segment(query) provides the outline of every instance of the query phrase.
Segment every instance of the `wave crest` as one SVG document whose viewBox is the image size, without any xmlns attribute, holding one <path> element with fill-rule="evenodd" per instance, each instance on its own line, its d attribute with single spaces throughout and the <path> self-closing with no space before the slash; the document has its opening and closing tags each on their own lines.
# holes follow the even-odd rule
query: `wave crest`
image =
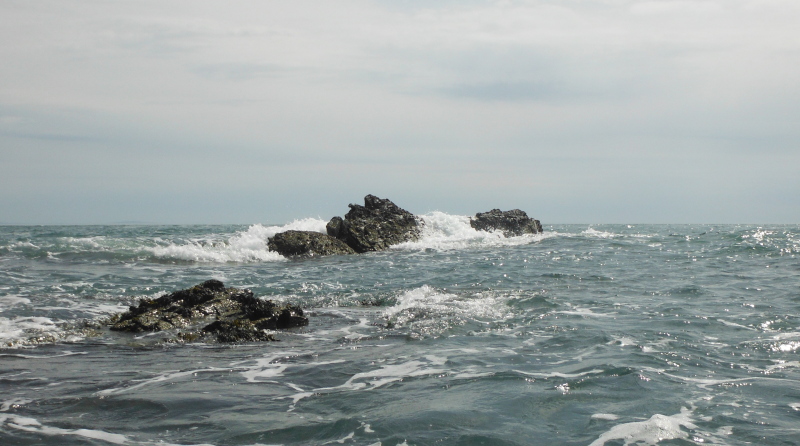
<svg viewBox="0 0 800 446">
<path fill-rule="evenodd" d="M 216 241 L 196 240 L 183 243 L 170 243 L 166 245 L 147 248 L 145 249 L 157 257 L 164 259 L 171 259 L 200 262 L 213 262 L 217 263 L 234 262 L 244 263 L 249 262 L 278 261 L 286 260 L 282 255 L 268 250 L 268 239 L 278 233 L 290 230 L 312 231 L 325 233 L 326 222 L 319 219 L 307 218 L 294 221 L 282 226 L 266 226 L 259 224 L 251 225 L 247 230 L 239 232 L 225 240 Z"/>
<path fill-rule="evenodd" d="M 546 237 L 545 233 L 535 234 L 527 234 L 515 237 L 505 237 L 501 231 L 478 231 L 470 226 L 470 216 L 452 215 L 437 211 L 420 216 L 420 218 L 424 223 L 419 241 L 407 242 L 393 246 L 392 249 L 401 250 L 426 250 L 430 249 L 438 251 L 455 250 L 476 247 L 492 247 L 525 245 L 542 239 Z"/>
</svg>

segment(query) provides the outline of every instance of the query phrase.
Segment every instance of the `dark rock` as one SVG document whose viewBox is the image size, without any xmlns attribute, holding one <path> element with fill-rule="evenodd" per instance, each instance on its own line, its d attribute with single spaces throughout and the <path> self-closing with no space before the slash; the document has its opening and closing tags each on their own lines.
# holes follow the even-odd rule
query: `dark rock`
<svg viewBox="0 0 800 446">
<path fill-rule="evenodd" d="M 327 234 L 332 237 L 338 238 L 341 232 L 344 221 L 341 217 L 335 216 L 327 223 L 326 228 Z"/>
<path fill-rule="evenodd" d="M 470 218 L 470 226 L 477 230 L 490 231 L 501 230 L 506 237 L 523 235 L 524 234 L 534 234 L 543 232 L 542 227 L 540 222 L 527 216 L 525 212 L 518 209 L 503 212 L 498 209 L 494 209 L 488 212 L 477 213 L 474 218 Z"/>
<path fill-rule="evenodd" d="M 417 240 L 420 235 L 420 224 L 414 215 L 396 205 L 388 199 L 381 199 L 372 195 L 366 195 L 364 206 L 353 204 L 349 204 L 350 210 L 343 219 L 339 217 L 332 218 L 326 227 L 328 234 L 342 241 L 359 253 L 384 250 L 392 245 L 404 242 Z"/>
<path fill-rule="evenodd" d="M 289 230 L 275 235 L 268 240 L 268 247 L 270 251 L 274 251 L 284 256 L 296 256 L 307 257 L 340 254 L 355 254 L 354 250 L 342 241 L 332 236 L 316 232 L 308 231 L 301 231 Z"/>
<path fill-rule="evenodd" d="M 292 305 L 278 306 L 273 301 L 259 299 L 249 290 L 231 287 L 226 289 L 221 281 L 210 280 L 191 288 L 174 292 L 156 299 L 144 299 L 136 306 L 131 306 L 128 311 L 114 316 L 108 322 L 112 330 L 130 332 L 162 331 L 176 329 L 189 329 L 176 335 L 178 339 L 193 340 L 209 336 L 214 338 L 219 342 L 246 342 L 275 340 L 273 336 L 263 330 L 288 328 L 308 325 L 308 321 L 300 308 Z M 213 322 L 207 323 L 213 318 Z"/>
<path fill-rule="evenodd" d="M 218 320 L 202 328 L 202 332 L 215 335 L 218 342 L 236 343 L 237 342 L 276 341 L 272 334 L 267 333 L 248 320 L 237 319 L 232 321 L 226 321 Z"/>
</svg>

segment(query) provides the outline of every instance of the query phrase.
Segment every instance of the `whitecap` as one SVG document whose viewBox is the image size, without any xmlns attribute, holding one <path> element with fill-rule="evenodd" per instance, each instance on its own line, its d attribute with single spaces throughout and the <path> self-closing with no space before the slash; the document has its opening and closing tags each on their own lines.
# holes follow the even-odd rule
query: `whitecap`
<svg viewBox="0 0 800 446">
<path fill-rule="evenodd" d="M 620 235 L 609 232 L 603 231 L 599 231 L 593 228 L 590 227 L 581 233 L 583 235 L 600 238 L 612 238 L 617 237 Z"/>
<path fill-rule="evenodd" d="M 577 373 L 571 374 L 569 373 L 551 372 L 546 373 L 528 372 L 520 370 L 513 370 L 514 372 L 529 376 L 541 378 L 553 378 L 572 379 L 592 375 L 602 374 L 604 370 L 597 369 L 593 369 L 588 371 Z"/>
<path fill-rule="evenodd" d="M 460 325 L 468 320 L 486 319 L 501 320 L 510 316 L 508 308 L 505 304 L 504 300 L 491 293 L 477 293 L 469 295 L 458 295 L 437 290 L 425 284 L 424 286 L 406 291 L 400 294 L 395 305 L 384 310 L 383 317 L 387 320 L 390 327 L 407 327 L 413 325 L 414 329 L 426 334 L 435 334 L 456 325 Z"/>
<path fill-rule="evenodd" d="M 76 436 L 96 440 L 100 440 L 108 443 L 119 444 L 125 444 L 129 443 L 129 439 L 125 436 L 120 434 L 115 434 L 99 430 L 87 429 L 66 429 L 43 425 L 37 420 L 32 418 L 12 415 L 0 415 L 0 426 L 12 428 L 23 431 L 41 434 L 51 436 L 65 436 L 63 435 Z"/>
<path fill-rule="evenodd" d="M 4 296 L 0 296 L 0 312 L 1 312 L 8 308 L 19 305 L 28 305 L 31 303 L 30 299 L 23 297 L 15 295 L 6 295 Z"/>
<path fill-rule="evenodd" d="M 138 389 L 149 385 L 181 378 L 188 376 L 195 376 L 200 373 L 215 372 L 228 372 L 232 370 L 229 368 L 205 368 L 207 369 L 202 369 L 183 371 L 170 371 L 148 379 L 138 380 L 132 380 L 132 382 L 138 381 L 138 383 L 130 386 L 106 389 L 93 393 L 97 396 L 103 396 L 114 395 Z"/>
<path fill-rule="evenodd" d="M 689 434 L 681 428 L 696 429 L 690 417 L 691 411 L 686 408 L 682 408 L 680 413 L 670 416 L 656 414 L 646 421 L 625 423 L 615 426 L 595 440 L 588 446 L 601 446 L 612 440 L 624 440 L 624 445 L 641 444 L 655 445 L 663 440 L 688 438 Z"/>
<path fill-rule="evenodd" d="M 353 375 L 341 385 L 330 387 L 317 388 L 306 391 L 302 390 L 295 394 L 289 396 L 293 402 L 288 411 L 293 411 L 296 404 L 301 400 L 319 394 L 325 394 L 344 391 L 356 391 L 376 389 L 394 382 L 402 381 L 406 378 L 435 375 L 442 375 L 448 371 L 444 369 L 430 366 L 435 364 L 426 361 L 412 360 L 404 363 L 385 365 L 378 369 L 357 373 Z M 437 363 L 440 359 L 434 358 Z"/>
<path fill-rule="evenodd" d="M 619 419 L 619 416 L 614 414 L 602 413 L 596 413 L 591 416 L 591 419 L 607 420 L 611 421 Z"/>
<path fill-rule="evenodd" d="M 20 316 L 11 318 L 0 317 L 0 347 L 12 346 L 18 344 L 24 344 L 33 339 L 56 339 L 61 338 L 64 334 L 63 330 L 52 319 L 44 317 L 25 317 Z"/>
<path fill-rule="evenodd" d="M 437 251 L 458 250 L 474 247 L 487 247 L 512 246 L 529 244 L 547 237 L 553 237 L 555 233 L 526 234 L 521 236 L 511 237 L 505 237 L 501 231 L 479 231 L 470 227 L 470 216 L 454 215 L 437 211 L 419 216 L 423 223 L 420 240 L 402 243 L 391 247 L 395 250 L 416 251 L 429 249 Z"/>
<path fill-rule="evenodd" d="M 282 226 L 264 226 L 260 224 L 251 225 L 247 230 L 239 232 L 223 241 L 194 240 L 183 243 L 171 242 L 167 244 L 144 249 L 161 258 L 183 260 L 199 262 L 214 262 L 218 263 L 235 262 L 281 261 L 286 259 L 278 253 L 270 251 L 267 245 L 268 239 L 278 233 L 290 230 L 299 230 L 325 233 L 326 222 L 319 219 L 307 218 L 294 221 Z"/>
</svg>

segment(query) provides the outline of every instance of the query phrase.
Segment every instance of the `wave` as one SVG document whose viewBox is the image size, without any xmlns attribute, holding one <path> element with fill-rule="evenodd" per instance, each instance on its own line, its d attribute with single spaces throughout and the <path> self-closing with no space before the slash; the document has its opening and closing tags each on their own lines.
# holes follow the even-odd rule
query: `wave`
<svg viewBox="0 0 800 446">
<path fill-rule="evenodd" d="M 416 241 L 403 243 L 393 246 L 392 249 L 409 251 L 428 250 L 442 251 L 451 250 L 459 250 L 480 247 L 493 247 L 525 245 L 556 235 L 555 233 L 528 234 L 514 237 L 505 237 L 501 231 L 479 231 L 470 227 L 470 216 L 452 215 L 436 211 L 429 214 L 421 215 L 420 219 L 424 222 L 420 239 Z"/>
<path fill-rule="evenodd" d="M 249 262 L 280 261 L 285 260 L 283 256 L 268 249 L 268 239 L 278 233 L 290 230 L 310 231 L 325 233 L 326 222 L 319 219 L 307 218 L 294 221 L 282 226 L 264 226 L 260 224 L 251 225 L 246 231 L 238 232 L 226 240 L 218 241 L 197 240 L 186 243 L 170 243 L 164 246 L 157 246 L 146 249 L 158 258 L 200 262 L 213 262 L 217 263 L 232 262 L 244 263 Z"/>
<path fill-rule="evenodd" d="M 58 261 L 105 263 L 149 261 L 163 262 L 241 263 L 285 261 L 284 257 L 268 249 L 268 239 L 278 233 L 290 230 L 310 231 L 326 233 L 326 221 L 316 218 L 297 219 L 285 225 L 271 225 L 253 224 L 243 230 L 230 232 L 230 227 L 183 227 L 179 228 L 151 227 L 137 227 L 126 233 L 119 231 L 113 234 L 60 234 L 56 237 L 9 241 L 0 247 L 0 254 L 19 256 L 28 259 L 50 259 Z M 423 223 L 420 240 L 395 245 L 391 249 L 400 251 L 457 250 L 479 247 L 493 247 L 525 245 L 556 234 L 552 233 L 506 237 L 500 232 L 477 231 L 470 226 L 468 216 L 452 215 L 440 211 L 420 216 Z"/>
<path fill-rule="evenodd" d="M 382 312 L 382 316 L 386 321 L 387 328 L 396 328 L 411 329 L 411 336 L 437 335 L 456 326 L 463 325 L 468 322 L 495 321 L 503 320 L 511 316 L 511 310 L 506 304 L 506 298 L 490 293 L 476 293 L 467 295 L 453 294 L 425 285 L 421 287 L 405 291 L 396 297 L 396 303 Z"/>
<path fill-rule="evenodd" d="M 686 408 L 682 408 L 680 413 L 669 416 L 656 414 L 646 421 L 631 422 L 617 425 L 592 442 L 589 446 L 601 446 L 612 440 L 623 440 L 625 445 L 634 444 L 640 444 L 655 445 L 664 440 L 679 439 L 687 439 L 690 435 L 684 429 L 692 431 L 698 428 L 691 417 L 692 412 Z"/>
<path fill-rule="evenodd" d="M 0 349 L 26 347 L 42 344 L 50 344 L 58 342 L 76 342 L 85 338 L 89 330 L 76 324 L 71 324 L 46 317 L 19 316 L 9 318 L 0 316 Z"/>
</svg>

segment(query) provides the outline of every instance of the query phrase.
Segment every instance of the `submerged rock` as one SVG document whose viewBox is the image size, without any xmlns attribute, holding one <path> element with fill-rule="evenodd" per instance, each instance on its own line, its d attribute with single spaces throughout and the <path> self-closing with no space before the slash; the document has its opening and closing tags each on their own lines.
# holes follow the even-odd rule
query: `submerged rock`
<svg viewBox="0 0 800 446">
<path fill-rule="evenodd" d="M 501 230 L 506 237 L 523 235 L 524 234 L 534 234 L 543 232 L 541 224 L 538 220 L 528 217 L 526 213 L 518 209 L 503 212 L 498 209 L 494 209 L 488 212 L 477 213 L 474 218 L 469 219 L 471 227 L 477 230 L 490 231 Z"/>
<path fill-rule="evenodd" d="M 144 299 L 127 311 L 114 316 L 108 321 L 112 330 L 138 333 L 176 329 L 189 329 L 176 335 L 179 339 L 190 340 L 211 337 L 221 342 L 275 341 L 274 337 L 264 330 L 282 329 L 307 325 L 308 321 L 301 308 L 291 305 L 279 306 L 271 301 L 258 299 L 250 290 L 231 287 L 227 288 L 219 280 L 209 280 L 191 288 L 174 292 L 155 299 Z"/>
<path fill-rule="evenodd" d="M 307 257 L 340 254 L 355 254 L 354 250 L 342 241 L 332 236 L 316 232 L 289 230 L 275 235 L 268 240 L 268 247 L 270 251 L 274 251 L 284 256 L 290 257 L 292 256 Z"/>
<path fill-rule="evenodd" d="M 382 199 L 372 195 L 367 195 L 364 200 L 366 205 L 349 204 L 350 210 L 343 219 L 339 217 L 332 218 L 326 227 L 328 234 L 342 241 L 352 248 L 355 252 L 360 253 L 385 250 L 392 245 L 404 242 L 417 240 L 420 235 L 420 224 L 414 215 L 398 206 L 388 199 Z"/>
</svg>

